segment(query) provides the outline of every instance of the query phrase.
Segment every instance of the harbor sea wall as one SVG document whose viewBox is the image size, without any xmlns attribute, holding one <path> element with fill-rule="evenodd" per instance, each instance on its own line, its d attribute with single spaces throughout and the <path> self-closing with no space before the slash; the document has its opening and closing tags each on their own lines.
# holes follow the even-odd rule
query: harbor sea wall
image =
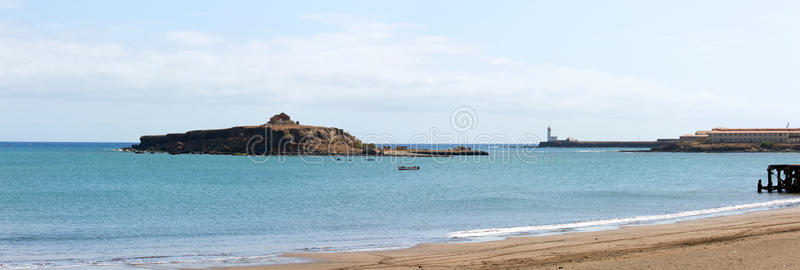
<svg viewBox="0 0 800 270">
<path fill-rule="evenodd" d="M 614 148 L 651 148 L 674 143 L 672 142 L 646 141 L 568 141 L 564 140 L 562 141 L 540 142 L 538 147 L 569 148 L 601 148 L 605 147 Z"/>
</svg>

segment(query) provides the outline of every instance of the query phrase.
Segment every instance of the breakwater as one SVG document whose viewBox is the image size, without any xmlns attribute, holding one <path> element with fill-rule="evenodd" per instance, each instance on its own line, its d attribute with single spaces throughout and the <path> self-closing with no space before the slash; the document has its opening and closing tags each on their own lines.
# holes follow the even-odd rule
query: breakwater
<svg viewBox="0 0 800 270">
<path fill-rule="evenodd" d="M 647 141 L 552 141 L 548 142 L 540 142 L 538 147 L 569 148 L 601 148 L 605 147 L 614 148 L 622 148 L 626 147 L 635 148 L 651 148 L 671 144 L 671 142 Z"/>
</svg>

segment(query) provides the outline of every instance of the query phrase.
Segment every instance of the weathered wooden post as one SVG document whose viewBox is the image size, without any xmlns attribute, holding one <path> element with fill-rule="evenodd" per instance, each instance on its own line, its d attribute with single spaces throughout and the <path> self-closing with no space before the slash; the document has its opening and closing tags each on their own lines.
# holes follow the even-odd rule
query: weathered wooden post
<svg viewBox="0 0 800 270">
<path fill-rule="evenodd" d="M 759 179 L 758 182 L 758 188 L 757 192 L 760 193 L 762 193 L 762 187 L 763 189 L 762 183 L 762 179 Z"/>
<path fill-rule="evenodd" d="M 784 192 L 791 193 L 800 193 L 800 164 L 794 165 L 786 165 L 781 164 L 777 165 L 769 165 L 767 169 L 767 179 L 766 186 L 762 179 L 759 179 L 757 192 L 761 193 L 764 189 L 771 193 L 774 190 L 780 193 Z M 773 182 L 773 174 L 775 177 L 775 182 Z"/>
<path fill-rule="evenodd" d="M 781 187 L 788 189 L 791 184 L 790 181 L 792 180 L 790 180 L 788 168 L 786 168 L 782 169 L 783 173 L 782 172 L 783 176 L 781 182 Z"/>
<path fill-rule="evenodd" d="M 768 182 L 767 186 L 768 188 L 768 192 L 772 193 L 772 170 L 768 169 Z"/>
</svg>

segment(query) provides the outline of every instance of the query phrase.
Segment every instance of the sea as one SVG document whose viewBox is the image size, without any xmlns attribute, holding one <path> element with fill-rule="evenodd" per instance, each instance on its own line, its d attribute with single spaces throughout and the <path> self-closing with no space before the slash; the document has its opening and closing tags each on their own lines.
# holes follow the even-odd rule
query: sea
<svg viewBox="0 0 800 270">
<path fill-rule="evenodd" d="M 565 149 L 483 144 L 470 147 L 490 152 L 489 156 L 451 157 L 388 157 L 334 156 L 328 157 L 137 154 L 118 150 L 132 143 L 51 143 L 5 142 L 0 143 L 0 269 L 34 268 L 103 269 L 150 267 L 162 269 L 294 263 L 303 260 L 280 255 L 287 252 L 335 252 L 405 248 L 421 243 L 444 243 L 496 240 L 511 236 L 530 236 L 593 230 L 611 230 L 621 226 L 663 223 L 799 205 L 800 197 L 790 194 L 756 192 L 757 179 L 766 177 L 766 167 L 771 164 L 800 163 L 800 153 L 660 153 L 621 151 L 642 149 Z M 444 149 L 455 145 L 419 145 L 415 147 Z M 418 171 L 400 171 L 397 166 L 420 166 Z"/>
</svg>

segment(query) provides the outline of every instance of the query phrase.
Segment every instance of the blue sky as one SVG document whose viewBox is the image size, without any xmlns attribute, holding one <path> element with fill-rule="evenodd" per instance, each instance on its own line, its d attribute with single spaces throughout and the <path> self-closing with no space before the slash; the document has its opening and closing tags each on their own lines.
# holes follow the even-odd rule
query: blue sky
<svg viewBox="0 0 800 270">
<path fill-rule="evenodd" d="M 267 116 L 283 111 L 305 124 L 341 127 L 360 137 L 391 134 L 399 142 L 409 141 L 434 129 L 463 138 L 502 134 L 513 140 L 532 135 L 543 138 L 546 125 L 552 125 L 556 135 L 585 139 L 650 139 L 675 136 L 713 127 L 781 127 L 797 119 L 800 81 L 795 74 L 800 58 L 800 4 L 790 1 L 577 1 L 455 1 L 328 1 L 287 3 L 275 1 L 40 1 L 0 0 L 0 140 L 49 141 L 137 141 L 140 135 L 265 123 Z M 460 106 L 470 107 L 478 119 L 473 128 L 463 132 L 451 126 L 451 113 Z"/>
</svg>

